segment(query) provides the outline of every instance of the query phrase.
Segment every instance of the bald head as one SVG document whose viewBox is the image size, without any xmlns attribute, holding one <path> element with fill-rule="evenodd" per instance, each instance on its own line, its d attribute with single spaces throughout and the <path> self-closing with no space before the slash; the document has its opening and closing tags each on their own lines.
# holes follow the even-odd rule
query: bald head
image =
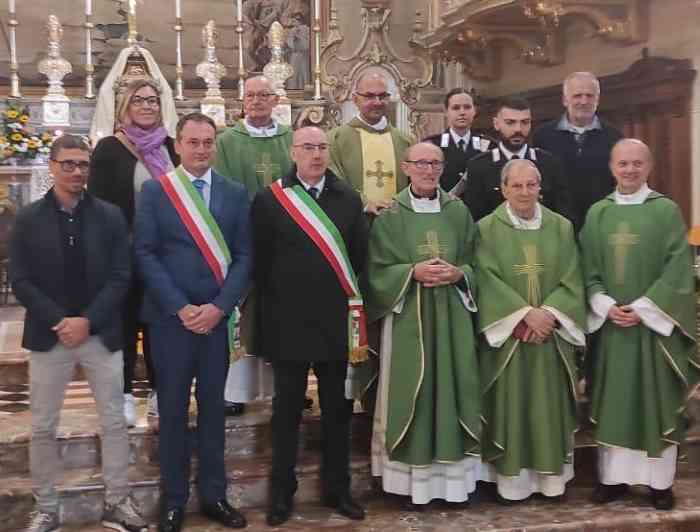
<svg viewBox="0 0 700 532">
<path fill-rule="evenodd" d="M 358 78 L 352 98 L 359 111 L 361 117 L 366 123 L 374 125 L 381 121 L 386 116 L 389 96 L 386 78 L 375 72 L 369 72 L 362 75 Z"/>
<path fill-rule="evenodd" d="M 297 174 L 307 183 L 311 185 L 315 184 L 322 178 L 326 171 L 329 161 L 329 147 L 327 137 L 323 130 L 314 126 L 299 128 L 294 132 L 291 150 L 291 157 L 297 168 Z"/>
<path fill-rule="evenodd" d="M 626 138 L 617 142 L 611 151 L 610 164 L 610 169 L 614 176 L 617 184 L 617 191 L 623 194 L 632 194 L 638 191 L 647 181 L 653 167 L 653 156 L 648 146 L 643 142 L 637 139 Z"/>
<path fill-rule="evenodd" d="M 511 174 L 522 173 L 529 173 L 536 177 L 537 181 L 541 183 L 541 174 L 538 168 L 532 161 L 525 159 L 512 159 L 501 169 L 501 184 L 504 185 L 508 183 L 508 180 Z"/>
<path fill-rule="evenodd" d="M 322 138 L 323 142 L 327 142 L 326 134 L 321 128 L 314 126 L 307 126 L 297 129 L 293 133 L 293 144 L 300 144 L 308 141 L 304 139 L 313 138 Z"/>
<path fill-rule="evenodd" d="M 646 158 L 651 162 L 653 161 L 653 156 L 649 147 L 641 140 L 634 138 L 623 138 L 614 145 L 611 151 L 611 160 L 618 156 L 620 152 L 623 152 L 630 149 L 639 151 L 645 154 Z"/>
<path fill-rule="evenodd" d="M 386 92 L 388 89 L 386 78 L 380 74 L 376 72 L 366 72 L 361 74 L 357 80 L 355 86 L 355 93 L 361 93 L 366 92 L 368 84 L 374 85 L 375 84 L 380 84 L 383 88 L 383 92 Z"/>
<path fill-rule="evenodd" d="M 443 151 L 434 144 L 430 142 L 420 142 L 411 146 L 404 152 L 404 161 L 414 160 L 418 157 L 414 154 L 419 153 L 420 155 L 429 154 L 439 160 L 444 160 Z"/>
</svg>

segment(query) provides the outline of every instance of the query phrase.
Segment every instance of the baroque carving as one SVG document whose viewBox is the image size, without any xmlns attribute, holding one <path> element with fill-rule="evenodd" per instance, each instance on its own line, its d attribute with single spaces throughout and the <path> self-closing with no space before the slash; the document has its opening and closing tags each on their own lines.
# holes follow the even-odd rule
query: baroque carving
<svg viewBox="0 0 700 532">
<path fill-rule="evenodd" d="M 418 90 L 431 84 L 433 65 L 430 55 L 425 47 L 417 42 L 416 37 L 422 30 L 422 18 L 417 12 L 413 35 L 408 42 L 413 51 L 413 56 L 406 58 L 397 53 L 390 40 L 388 20 L 391 14 L 388 0 L 363 0 L 363 6 L 360 11 L 361 33 L 360 43 L 349 56 L 339 55 L 338 50 L 344 39 L 339 27 L 337 10 L 331 2 L 330 10 L 329 31 L 325 45 L 321 53 L 321 80 L 330 88 L 331 98 L 337 102 L 348 100 L 355 81 L 366 67 L 378 66 L 386 70 L 393 78 L 399 90 L 401 99 L 409 106 L 415 105 L 418 99 Z"/>
</svg>

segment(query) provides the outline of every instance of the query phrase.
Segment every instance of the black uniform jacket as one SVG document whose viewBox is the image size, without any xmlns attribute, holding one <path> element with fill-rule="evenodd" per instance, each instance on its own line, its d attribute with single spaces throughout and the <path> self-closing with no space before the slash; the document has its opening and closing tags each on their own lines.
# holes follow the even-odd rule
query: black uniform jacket
<svg viewBox="0 0 700 532">
<path fill-rule="evenodd" d="M 448 192 L 454 187 L 462 176 L 469 160 L 482 153 L 489 147 L 491 143 L 488 138 L 476 136 L 472 133 L 466 150 L 462 151 L 455 143 L 449 128 L 441 133 L 424 138 L 424 142 L 430 142 L 441 148 L 445 159 L 445 166 L 440 181 L 441 188 Z"/>
</svg>

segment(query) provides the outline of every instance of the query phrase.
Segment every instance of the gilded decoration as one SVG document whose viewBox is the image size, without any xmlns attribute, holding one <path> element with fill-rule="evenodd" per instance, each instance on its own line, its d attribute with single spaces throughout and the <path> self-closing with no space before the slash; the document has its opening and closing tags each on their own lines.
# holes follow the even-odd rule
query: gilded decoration
<svg viewBox="0 0 700 532">
<path fill-rule="evenodd" d="M 505 47 L 518 49 L 520 58 L 525 62 L 542 66 L 561 64 L 565 61 L 566 36 L 561 23 L 568 18 L 582 18 L 592 23 L 598 36 L 609 41 L 624 44 L 643 42 L 647 39 L 648 25 L 648 0 L 610 0 L 606 2 L 599 0 L 454 0 L 447 2 L 437 0 L 431 4 L 431 29 L 416 37 L 417 41 L 427 47 L 434 57 L 446 61 L 457 61 L 463 64 L 465 70 L 472 78 L 482 80 L 494 80 L 500 77 L 501 55 Z"/>
</svg>

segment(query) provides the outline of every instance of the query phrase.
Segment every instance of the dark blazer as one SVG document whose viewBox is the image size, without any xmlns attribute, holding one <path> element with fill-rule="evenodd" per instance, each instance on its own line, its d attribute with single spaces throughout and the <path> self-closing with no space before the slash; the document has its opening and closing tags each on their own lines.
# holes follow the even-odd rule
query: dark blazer
<svg viewBox="0 0 700 532">
<path fill-rule="evenodd" d="M 560 118 L 541 125 L 533 134 L 533 144 L 548 151 L 558 158 L 567 177 L 574 201 L 571 221 L 578 232 L 582 226 L 587 212 L 591 205 L 611 193 L 615 186 L 615 180 L 609 168 L 610 153 L 615 143 L 622 138 L 622 134 L 613 125 L 601 120 L 602 129 L 595 129 L 585 133 L 581 143 L 576 142 L 574 133 L 558 129 Z"/>
<path fill-rule="evenodd" d="M 481 154 L 485 150 L 474 148 L 475 138 L 480 145 L 490 144 L 489 139 L 476 135 L 472 132 L 469 143 L 465 151 L 463 151 L 455 144 L 449 128 L 442 132 L 425 138 L 423 142 L 430 142 L 441 148 L 445 161 L 445 165 L 440 180 L 440 185 L 442 189 L 448 192 L 454 187 L 462 176 L 467 166 L 467 162 L 476 156 Z M 444 135 L 448 141 L 447 147 L 442 147 Z"/>
<path fill-rule="evenodd" d="M 154 179 L 146 182 L 142 189 L 134 225 L 134 248 L 138 272 L 145 284 L 145 295 L 141 316 L 146 323 L 164 320 L 174 315 L 187 304 L 213 303 L 226 314 L 230 314 L 248 287 L 252 261 L 249 225 L 249 201 L 245 188 L 212 172 L 210 211 L 217 223 L 230 250 L 232 262 L 223 286 L 219 286 L 210 268 L 162 187 L 160 181 Z M 226 326 L 223 319 L 219 326 Z"/>
<path fill-rule="evenodd" d="M 72 296 L 66 289 L 64 259 L 56 201 L 52 189 L 42 198 L 20 210 L 10 240 L 10 264 L 9 273 L 15 296 L 27 308 L 22 346 L 33 351 L 48 351 L 56 345 L 59 337 L 50 329 L 68 315 L 65 309 Z M 126 224 L 123 215 L 117 207 L 85 193 L 82 205 L 82 237 L 84 246 L 86 283 L 89 305 L 81 314 L 90 320 L 91 334 L 98 334 L 107 348 L 112 352 L 122 348 L 122 328 L 120 308 L 130 280 L 131 264 Z"/>
<path fill-rule="evenodd" d="M 504 200 L 501 190 L 501 171 L 508 160 L 501 150 L 496 147 L 470 160 L 467 165 L 468 177 L 463 199 L 469 208 L 473 218 L 477 221 L 494 211 Z M 535 147 L 534 159 L 529 146 L 525 158 L 531 160 L 537 167 L 542 175 L 541 192 L 541 203 L 547 207 L 570 220 L 572 215 L 572 200 L 568 182 L 562 171 L 559 161 L 550 153 Z"/>
<path fill-rule="evenodd" d="M 256 194 L 251 211 L 256 265 L 254 271 L 254 279 L 259 301 L 256 323 L 258 329 L 256 351 L 273 360 L 312 361 L 345 360 L 348 354 L 348 337 L 347 324 L 348 300 L 334 272 L 318 248 L 280 205 L 268 187 Z M 337 227 L 346 245 L 354 271 L 359 276 L 365 264 L 368 240 L 368 224 L 364 215 L 360 195 L 327 169 L 324 189 L 318 199 L 318 204 Z M 282 181 L 285 188 L 299 183 L 295 167 Z"/>
<path fill-rule="evenodd" d="M 135 198 L 133 177 L 137 159 L 119 140 L 116 136 L 109 136 L 101 139 L 97 144 L 93 152 L 90 163 L 90 172 L 88 182 L 88 189 L 94 196 L 119 206 L 124 214 L 130 230 L 133 226 L 135 207 Z M 165 144 L 174 166 L 180 165 L 179 156 L 175 153 L 173 138 L 166 137 Z"/>
</svg>

